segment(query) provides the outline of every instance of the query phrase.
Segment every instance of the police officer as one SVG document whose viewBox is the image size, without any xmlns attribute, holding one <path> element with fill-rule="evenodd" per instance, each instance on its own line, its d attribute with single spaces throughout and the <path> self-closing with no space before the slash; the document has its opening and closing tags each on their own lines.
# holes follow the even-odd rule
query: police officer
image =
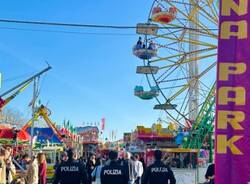
<svg viewBox="0 0 250 184">
<path fill-rule="evenodd" d="M 109 165 L 103 167 L 101 173 L 101 184 L 128 184 L 129 179 L 128 172 L 125 170 L 126 169 L 117 163 L 118 153 L 114 151 L 110 151 L 109 155 L 110 163 Z"/>
<path fill-rule="evenodd" d="M 162 157 L 162 153 L 160 150 L 156 150 L 154 154 L 155 160 L 155 161 L 152 165 L 147 168 L 142 180 L 142 184 L 168 184 L 168 183 L 170 180 L 170 184 L 176 184 L 176 180 L 172 171 L 169 166 L 166 165 L 161 161 Z"/>
<path fill-rule="evenodd" d="M 67 152 L 68 159 L 66 162 L 62 162 L 58 167 L 56 171 L 55 178 L 53 184 L 59 184 L 57 183 L 64 184 L 86 184 L 87 182 L 87 174 L 82 164 L 81 164 L 75 160 L 75 158 L 77 154 L 76 150 L 72 149 L 69 149 Z"/>
</svg>

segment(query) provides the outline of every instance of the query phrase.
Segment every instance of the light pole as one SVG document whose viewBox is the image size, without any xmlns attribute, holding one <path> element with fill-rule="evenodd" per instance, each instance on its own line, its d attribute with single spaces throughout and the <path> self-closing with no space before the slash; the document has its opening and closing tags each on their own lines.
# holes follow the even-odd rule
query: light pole
<svg viewBox="0 0 250 184">
<path fill-rule="evenodd" d="M 53 67 L 49 66 L 43 70 L 32 77 L 31 80 L 33 80 L 33 91 L 32 108 L 32 121 L 30 137 L 30 148 L 29 153 L 31 157 L 33 154 L 33 144 L 34 128 L 35 119 L 36 109 L 36 101 L 38 97 L 38 83 L 40 76 L 44 73 L 48 71 Z"/>
<path fill-rule="evenodd" d="M 33 81 L 33 92 L 32 107 L 32 123 L 31 127 L 30 140 L 31 138 L 30 143 L 30 154 L 31 158 L 33 154 L 32 148 L 33 150 L 33 144 L 34 128 L 35 118 L 36 108 L 35 110 L 36 106 L 36 101 L 38 94 L 38 83 L 37 85 L 39 78 L 37 79 L 38 78 L 34 78 Z"/>
</svg>

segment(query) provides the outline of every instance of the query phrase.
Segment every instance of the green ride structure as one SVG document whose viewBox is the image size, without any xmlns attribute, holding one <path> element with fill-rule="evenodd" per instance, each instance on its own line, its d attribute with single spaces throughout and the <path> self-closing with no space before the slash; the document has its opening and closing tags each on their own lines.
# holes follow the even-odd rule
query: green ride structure
<svg viewBox="0 0 250 184">
<path fill-rule="evenodd" d="M 215 117 L 215 89 L 215 84 L 214 84 L 205 101 L 195 121 L 194 123 L 193 121 L 192 127 L 187 138 L 187 140 L 183 145 L 184 148 L 197 149 L 201 150 L 200 149 L 204 147 L 204 143 L 207 143 L 208 147 L 210 151 L 210 159 L 209 157 L 210 162 L 212 162 L 213 150 L 213 142 L 212 138 L 213 134 Z"/>
</svg>

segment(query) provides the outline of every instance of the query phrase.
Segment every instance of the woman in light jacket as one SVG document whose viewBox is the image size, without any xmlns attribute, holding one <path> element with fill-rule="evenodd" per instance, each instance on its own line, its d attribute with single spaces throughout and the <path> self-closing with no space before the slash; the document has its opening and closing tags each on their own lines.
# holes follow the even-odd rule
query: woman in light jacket
<svg viewBox="0 0 250 184">
<path fill-rule="evenodd" d="M 5 162 L 6 166 L 6 183 L 9 184 L 12 182 L 14 177 L 15 177 L 16 173 L 16 169 L 12 161 L 12 157 L 13 151 L 11 147 L 7 147 L 5 150 L 6 158 Z"/>
<path fill-rule="evenodd" d="M 5 155 L 5 151 L 1 149 L 0 150 L 0 184 L 6 184 L 6 170 L 5 157 L 6 159 Z"/>
<path fill-rule="evenodd" d="M 6 161 L 6 174 L 7 178 L 6 180 L 7 184 L 11 184 L 11 181 L 12 183 L 14 176 L 15 178 L 16 173 L 16 169 L 11 159 L 11 157 L 9 157 Z"/>
<path fill-rule="evenodd" d="M 27 183 L 30 184 L 38 184 L 38 163 L 36 158 L 32 158 L 34 159 L 30 160 L 30 163 L 28 167 L 26 178 Z"/>
<path fill-rule="evenodd" d="M 98 158 L 96 162 L 96 166 L 91 175 L 93 179 L 94 177 L 95 179 L 96 180 L 93 182 L 91 183 L 96 184 L 101 184 L 100 175 L 101 175 L 101 171 L 104 165 L 104 160 L 103 160 L 99 158 Z"/>
</svg>

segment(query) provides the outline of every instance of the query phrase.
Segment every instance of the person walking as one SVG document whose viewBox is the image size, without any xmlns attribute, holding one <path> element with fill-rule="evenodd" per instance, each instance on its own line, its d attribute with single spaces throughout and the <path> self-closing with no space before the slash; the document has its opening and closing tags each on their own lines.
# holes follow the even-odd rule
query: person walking
<svg viewBox="0 0 250 184">
<path fill-rule="evenodd" d="M 125 169 L 124 167 L 117 163 L 118 153 L 115 151 L 110 151 L 109 155 L 110 163 L 110 164 L 103 167 L 101 173 L 101 184 L 128 184 L 129 178 L 128 173 Z"/>
<path fill-rule="evenodd" d="M 55 177 L 53 183 L 54 184 L 87 184 L 87 174 L 83 166 L 78 162 L 75 159 L 77 153 L 75 149 L 69 149 L 67 152 L 67 161 L 61 163 L 58 167 L 56 171 Z"/>
<path fill-rule="evenodd" d="M 144 171 L 142 162 L 139 160 L 139 156 L 137 153 L 134 158 L 135 158 L 135 163 L 134 161 L 135 166 L 135 170 L 136 176 L 135 184 L 141 184 L 141 178 L 143 174 Z"/>
<path fill-rule="evenodd" d="M 162 153 L 159 149 L 154 152 L 155 162 L 147 168 L 145 173 L 142 179 L 142 184 L 168 184 L 170 180 L 170 184 L 176 184 L 176 180 L 172 171 L 169 166 L 166 165 L 161 161 L 162 157 Z"/>
<path fill-rule="evenodd" d="M 26 160 L 28 164 L 28 168 L 27 170 L 26 177 L 25 177 L 28 184 L 38 184 L 38 179 L 39 181 L 38 176 L 39 174 L 38 173 L 39 171 L 37 159 L 38 158 L 34 157 L 31 159 L 30 157 L 26 157 Z"/>
<path fill-rule="evenodd" d="M 91 184 L 92 182 L 92 180 L 91 175 L 95 168 L 96 164 L 96 158 L 94 154 L 92 154 L 88 160 L 86 166 L 88 177 L 88 183 L 86 184 Z"/>
<path fill-rule="evenodd" d="M 92 182 L 93 180 L 92 184 L 101 184 L 101 178 L 100 180 L 101 175 L 101 171 L 103 167 L 104 163 L 104 162 L 105 161 L 100 158 L 99 157 L 96 161 L 96 166 L 94 170 L 91 175 L 92 177 Z"/>
<path fill-rule="evenodd" d="M 6 168 L 5 159 L 7 158 L 5 152 L 5 150 L 4 149 L 0 149 L 0 184 L 6 184 Z"/>
<path fill-rule="evenodd" d="M 12 181 L 16 174 L 16 169 L 14 164 L 13 163 L 12 159 L 13 151 L 11 147 L 8 147 L 4 150 L 6 159 L 5 158 L 6 170 L 6 182 L 7 184 L 11 184 Z"/>
<path fill-rule="evenodd" d="M 46 157 L 44 153 L 38 153 L 38 158 L 37 156 L 39 168 L 39 184 L 47 184 L 47 168 Z"/>
<path fill-rule="evenodd" d="M 26 170 L 28 169 L 28 166 L 31 159 L 30 159 L 29 155 L 25 153 L 26 154 L 22 155 L 22 158 L 20 164 L 23 169 Z"/>
<path fill-rule="evenodd" d="M 125 168 L 126 168 L 129 175 L 129 179 L 128 184 L 134 184 L 135 180 L 136 180 L 137 174 L 135 168 L 135 164 L 134 160 L 131 159 L 131 154 L 128 152 L 126 152 L 125 157 Z"/>
<path fill-rule="evenodd" d="M 140 157 L 139 161 L 142 163 L 143 167 L 143 172 L 145 170 L 146 166 L 145 161 L 143 157 Z"/>
<path fill-rule="evenodd" d="M 205 177 L 207 181 L 206 180 L 205 184 L 215 184 L 214 177 L 215 179 L 215 164 L 210 164 L 212 165 L 209 165 L 205 175 Z"/>
</svg>

